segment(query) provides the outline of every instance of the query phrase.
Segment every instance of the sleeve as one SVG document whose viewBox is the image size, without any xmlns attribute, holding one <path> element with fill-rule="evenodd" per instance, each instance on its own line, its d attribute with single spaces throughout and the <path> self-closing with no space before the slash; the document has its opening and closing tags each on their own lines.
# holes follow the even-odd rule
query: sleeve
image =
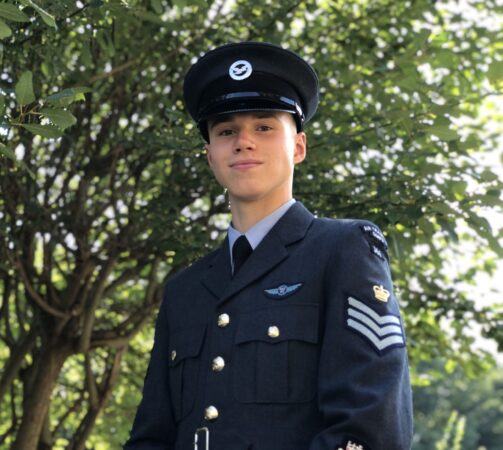
<svg viewBox="0 0 503 450">
<path fill-rule="evenodd" d="M 171 406 L 169 384 L 168 355 L 169 344 L 168 339 L 168 328 L 166 298 L 164 298 L 156 322 L 154 343 L 148 368 L 144 383 L 142 399 L 137 411 L 130 437 L 124 446 L 123 450 L 173 450 L 176 436 L 175 422 Z"/>
<path fill-rule="evenodd" d="M 310 450 L 407 450 L 411 448 L 412 434 L 412 395 L 409 381 L 408 364 L 403 326 L 396 297 L 394 293 L 389 266 L 386 241 L 378 227 L 369 222 L 351 221 L 342 223 L 341 229 L 337 231 L 335 248 L 326 270 L 325 283 L 324 325 L 319 363 L 318 402 L 326 427 L 311 441 Z"/>
</svg>

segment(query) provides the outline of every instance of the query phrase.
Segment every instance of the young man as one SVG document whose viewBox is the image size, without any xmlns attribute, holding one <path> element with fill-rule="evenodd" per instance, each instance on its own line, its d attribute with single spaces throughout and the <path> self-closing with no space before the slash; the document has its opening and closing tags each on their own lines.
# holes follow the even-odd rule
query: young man
<svg viewBox="0 0 503 450">
<path fill-rule="evenodd" d="M 141 402 L 126 450 L 404 450 L 411 448 L 412 410 L 404 332 L 390 276 L 386 242 L 378 227 L 366 221 L 318 219 L 292 198 L 293 168 L 306 158 L 306 138 L 302 125 L 314 115 L 318 100 L 318 79 L 312 67 L 296 54 L 271 44 L 247 42 L 223 46 L 204 55 L 186 74 L 184 90 L 186 103 L 205 140 L 208 162 L 218 182 L 228 190 L 233 221 L 223 246 L 177 275 L 167 285 L 157 321 L 155 340 Z"/>
</svg>

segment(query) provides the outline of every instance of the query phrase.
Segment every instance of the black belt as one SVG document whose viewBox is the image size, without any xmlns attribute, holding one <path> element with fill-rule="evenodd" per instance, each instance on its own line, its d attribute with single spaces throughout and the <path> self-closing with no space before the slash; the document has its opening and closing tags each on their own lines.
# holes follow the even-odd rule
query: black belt
<svg viewBox="0 0 503 450">
<path fill-rule="evenodd" d="M 203 427 L 197 429 L 194 435 L 194 450 L 209 450 L 209 430 L 207 427 Z"/>
</svg>

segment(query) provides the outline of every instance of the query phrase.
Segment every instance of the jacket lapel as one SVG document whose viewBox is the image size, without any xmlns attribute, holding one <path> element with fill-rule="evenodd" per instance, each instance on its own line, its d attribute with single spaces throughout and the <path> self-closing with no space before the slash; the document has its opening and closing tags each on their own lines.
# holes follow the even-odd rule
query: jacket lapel
<svg viewBox="0 0 503 450">
<path fill-rule="evenodd" d="M 226 238 L 212 259 L 203 276 L 202 283 L 218 298 L 220 298 L 231 281 L 231 268 L 228 237 Z"/>
<path fill-rule="evenodd" d="M 277 223 L 253 252 L 236 276 L 231 279 L 230 268 L 230 261 L 227 238 L 203 278 L 203 284 L 218 298 L 218 302 L 222 303 L 271 270 L 289 256 L 288 246 L 304 237 L 313 219 L 313 215 L 300 203 L 296 202 Z"/>
</svg>

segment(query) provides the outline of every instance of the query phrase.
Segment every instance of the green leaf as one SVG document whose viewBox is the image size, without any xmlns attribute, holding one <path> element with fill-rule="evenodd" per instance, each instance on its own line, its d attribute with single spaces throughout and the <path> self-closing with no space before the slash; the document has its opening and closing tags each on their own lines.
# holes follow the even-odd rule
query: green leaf
<svg viewBox="0 0 503 450">
<path fill-rule="evenodd" d="M 5 144 L 0 143 L 0 154 L 12 160 L 17 160 L 16 156 L 13 150 L 12 150 L 4 145 Z"/>
<path fill-rule="evenodd" d="M 158 14 L 149 11 L 145 11 L 139 10 L 135 12 L 135 15 L 141 19 L 155 24 L 164 25 L 165 23 Z"/>
<path fill-rule="evenodd" d="M 75 88 L 71 88 L 65 89 L 61 91 L 46 98 L 45 100 L 49 103 L 60 106 L 67 106 L 75 101 L 85 100 L 84 94 L 92 91 L 92 89 L 87 87 L 77 87 Z"/>
<path fill-rule="evenodd" d="M 452 190 L 455 195 L 457 200 L 459 201 L 463 199 L 465 197 L 466 193 L 467 183 L 464 181 L 455 181 L 453 182 L 452 183 Z"/>
<path fill-rule="evenodd" d="M 163 13 L 163 8 L 161 0 L 151 0 L 151 5 L 155 12 L 160 15 L 161 14 Z"/>
<path fill-rule="evenodd" d="M 16 22 L 29 22 L 29 17 L 20 10 L 17 6 L 5 3 L 0 3 L 0 16 L 8 20 Z"/>
<path fill-rule="evenodd" d="M 44 108 L 40 112 L 43 116 L 48 118 L 53 124 L 57 126 L 63 130 L 75 124 L 77 120 L 74 115 L 67 111 L 62 109 L 57 109 Z"/>
<path fill-rule="evenodd" d="M 1 155 L 11 160 L 18 167 L 24 170 L 34 179 L 35 179 L 35 175 L 28 167 L 23 161 L 18 160 L 16 156 L 14 151 L 6 146 L 4 144 L 0 143 L 0 155 Z"/>
<path fill-rule="evenodd" d="M 455 140 L 459 137 L 457 132 L 456 131 L 456 130 L 451 129 L 447 126 L 438 125 L 434 125 L 429 127 L 428 127 L 424 130 L 428 132 L 435 135 L 442 140 L 447 141 Z"/>
<path fill-rule="evenodd" d="M 20 126 L 26 129 L 32 133 L 47 138 L 57 138 L 63 135 L 62 130 L 57 127 L 53 125 L 28 124 L 27 124 L 21 124 Z"/>
<path fill-rule="evenodd" d="M 11 36 L 12 34 L 12 32 L 10 28 L 4 21 L 0 19 L 0 39 L 4 39 Z"/>
<path fill-rule="evenodd" d="M 80 57 L 81 62 L 88 68 L 92 66 L 93 64 L 93 58 L 89 42 L 85 40 L 82 44 L 81 48 Z"/>
<path fill-rule="evenodd" d="M 479 195 L 481 196 L 477 196 L 477 198 L 481 203 L 482 205 L 487 206 L 501 207 L 503 204 L 503 199 L 501 199 L 499 195 Z"/>
<path fill-rule="evenodd" d="M 456 66 L 458 61 L 458 57 L 457 56 L 452 50 L 446 49 L 442 49 L 438 51 L 437 50 L 436 58 L 435 58 L 442 67 L 452 68 Z"/>
<path fill-rule="evenodd" d="M 173 4 L 175 7 L 182 8 L 188 5 L 188 1 L 186 0 L 173 0 Z"/>
<path fill-rule="evenodd" d="M 488 78 L 491 83 L 495 83 L 503 79 L 503 61 L 493 61 L 489 66 L 488 72 L 487 74 Z"/>
<path fill-rule="evenodd" d="M 0 117 L 3 113 L 4 115 L 5 107 L 5 96 L 1 95 L 0 96 Z"/>
<path fill-rule="evenodd" d="M 455 211 L 449 206 L 445 203 L 441 202 L 436 202 L 431 204 L 431 209 L 443 215 L 450 216 L 454 216 L 455 215 Z"/>
<path fill-rule="evenodd" d="M 431 32 L 431 31 L 427 29 L 423 29 L 423 30 L 416 34 L 414 39 L 411 43 L 411 49 L 409 52 L 413 54 L 418 49 L 425 47 L 429 39 Z"/>
<path fill-rule="evenodd" d="M 21 0 L 22 5 L 30 6 L 34 9 L 35 9 L 46 25 L 47 25 L 56 29 L 57 29 L 57 25 L 54 17 L 42 8 L 36 4 L 31 0 Z"/>
<path fill-rule="evenodd" d="M 32 75 L 32 71 L 25 71 L 21 76 L 18 82 L 15 87 L 16 98 L 17 102 L 20 106 L 26 105 L 35 101 L 35 96 L 33 90 Z"/>
<path fill-rule="evenodd" d="M 499 176 L 495 173 L 489 169 L 484 169 L 480 175 L 480 179 L 485 182 L 491 182 L 495 181 L 499 179 Z"/>
<path fill-rule="evenodd" d="M 401 78 L 397 78 L 396 83 L 399 87 L 412 91 L 417 90 L 418 86 L 417 79 L 417 77 L 413 76 L 408 76 Z"/>
</svg>

